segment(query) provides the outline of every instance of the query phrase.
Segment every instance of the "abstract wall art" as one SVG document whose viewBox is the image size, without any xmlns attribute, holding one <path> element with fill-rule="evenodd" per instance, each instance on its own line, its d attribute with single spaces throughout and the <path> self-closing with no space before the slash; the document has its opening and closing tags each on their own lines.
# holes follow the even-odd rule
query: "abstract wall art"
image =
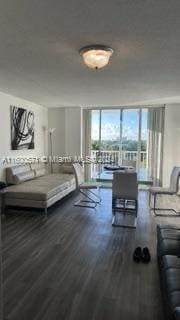
<svg viewBox="0 0 180 320">
<path fill-rule="evenodd" d="M 21 108 L 15 106 L 11 106 L 10 108 L 11 118 L 11 149 L 13 150 L 30 149 L 34 149 L 34 113 L 31 111 Z"/>
</svg>

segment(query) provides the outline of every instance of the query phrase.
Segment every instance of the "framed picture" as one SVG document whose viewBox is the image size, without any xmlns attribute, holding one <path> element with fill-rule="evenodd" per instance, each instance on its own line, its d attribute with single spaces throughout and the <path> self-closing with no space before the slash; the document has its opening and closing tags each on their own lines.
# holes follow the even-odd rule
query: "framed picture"
<svg viewBox="0 0 180 320">
<path fill-rule="evenodd" d="M 10 106 L 11 127 L 11 149 L 13 150 L 30 149 L 34 149 L 34 113 L 25 109 L 14 106 Z"/>
</svg>

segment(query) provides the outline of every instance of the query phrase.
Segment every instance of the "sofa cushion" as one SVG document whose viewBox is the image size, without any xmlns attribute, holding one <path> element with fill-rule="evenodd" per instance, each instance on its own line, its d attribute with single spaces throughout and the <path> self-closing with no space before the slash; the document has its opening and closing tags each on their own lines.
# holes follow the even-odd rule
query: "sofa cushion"
<svg viewBox="0 0 180 320">
<path fill-rule="evenodd" d="M 168 268 L 170 269 L 165 270 L 165 280 L 166 278 L 167 291 L 170 293 L 174 291 L 180 291 L 180 270 L 178 269 L 172 268 Z"/>
<path fill-rule="evenodd" d="M 178 257 L 175 255 L 164 255 L 162 258 L 162 264 L 164 269 L 175 268 L 180 269 L 180 257 Z M 179 271 L 180 273 L 180 270 Z"/>
<path fill-rule="evenodd" d="M 35 172 L 33 171 L 28 171 L 24 172 L 14 175 L 14 184 L 19 184 L 26 181 L 31 180 L 35 178 Z"/>
<path fill-rule="evenodd" d="M 159 235 L 160 240 L 165 239 L 171 239 L 180 240 L 180 229 L 162 229 Z"/>
<path fill-rule="evenodd" d="M 42 176 L 31 181 L 23 182 L 25 183 L 14 186 L 8 187 L 5 196 L 5 198 L 12 199 L 14 198 L 19 199 L 38 200 L 45 201 L 68 188 L 72 186 L 75 186 L 75 179 L 74 175 L 66 174 L 50 174 L 48 175 Z M 13 202 L 12 200 L 12 204 L 13 206 Z"/>
<path fill-rule="evenodd" d="M 39 168 L 34 170 L 35 173 L 35 177 L 39 177 L 45 175 L 46 175 L 46 171 L 45 167 L 41 167 L 43 168 Z"/>
<path fill-rule="evenodd" d="M 26 164 L 22 165 L 18 165 L 6 168 L 6 182 L 9 184 L 15 184 L 14 177 L 20 174 L 25 173 L 31 171 L 31 168 L 29 164 Z"/>
<path fill-rule="evenodd" d="M 171 310 L 172 313 L 176 313 L 174 312 L 176 311 L 179 306 L 180 308 L 180 291 L 176 290 L 178 291 L 174 291 L 169 294 L 168 297 Z"/>
<path fill-rule="evenodd" d="M 47 174 L 47 170 L 45 164 L 46 163 L 32 163 L 31 165 L 30 163 L 31 170 L 35 172 L 35 176 L 38 177 L 42 176 L 46 174 Z"/>
<path fill-rule="evenodd" d="M 161 225 L 158 224 L 157 226 L 157 230 L 158 232 L 164 229 L 173 230 L 171 229 L 180 230 L 180 225 L 176 224 L 172 224 L 168 225 L 165 224 Z"/>
<path fill-rule="evenodd" d="M 180 253 L 180 240 L 170 239 L 163 239 L 165 240 L 161 240 L 158 244 L 158 254 L 159 256 L 168 255 L 179 255 Z"/>
</svg>

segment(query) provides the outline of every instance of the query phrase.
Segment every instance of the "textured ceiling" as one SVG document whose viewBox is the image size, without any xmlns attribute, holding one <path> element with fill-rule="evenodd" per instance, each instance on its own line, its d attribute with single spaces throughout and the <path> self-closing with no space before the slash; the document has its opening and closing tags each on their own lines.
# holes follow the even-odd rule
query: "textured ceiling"
<svg viewBox="0 0 180 320">
<path fill-rule="evenodd" d="M 180 102 L 180 0 L 90 0 L 1 0 L 0 5 L 0 90 L 4 92 L 18 96 L 49 107 L 68 106 L 104 106 L 123 105 L 139 103 L 162 102 Z M 106 68 L 98 71 L 91 70 L 84 66 L 78 52 L 80 47 L 94 43 L 110 45 L 115 51 L 110 63 Z"/>
</svg>

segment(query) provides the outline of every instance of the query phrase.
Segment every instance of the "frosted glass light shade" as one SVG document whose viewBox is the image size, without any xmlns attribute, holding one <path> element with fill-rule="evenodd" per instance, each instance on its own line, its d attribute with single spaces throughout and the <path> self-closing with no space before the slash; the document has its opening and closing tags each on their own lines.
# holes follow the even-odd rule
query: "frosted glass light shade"
<svg viewBox="0 0 180 320">
<path fill-rule="evenodd" d="M 93 46 L 91 46 L 85 47 L 80 50 L 80 54 L 82 55 L 84 63 L 90 68 L 97 69 L 99 69 L 105 67 L 109 62 L 109 60 L 111 56 L 113 53 L 113 49 L 112 49 L 109 47 L 97 45 Z"/>
</svg>

